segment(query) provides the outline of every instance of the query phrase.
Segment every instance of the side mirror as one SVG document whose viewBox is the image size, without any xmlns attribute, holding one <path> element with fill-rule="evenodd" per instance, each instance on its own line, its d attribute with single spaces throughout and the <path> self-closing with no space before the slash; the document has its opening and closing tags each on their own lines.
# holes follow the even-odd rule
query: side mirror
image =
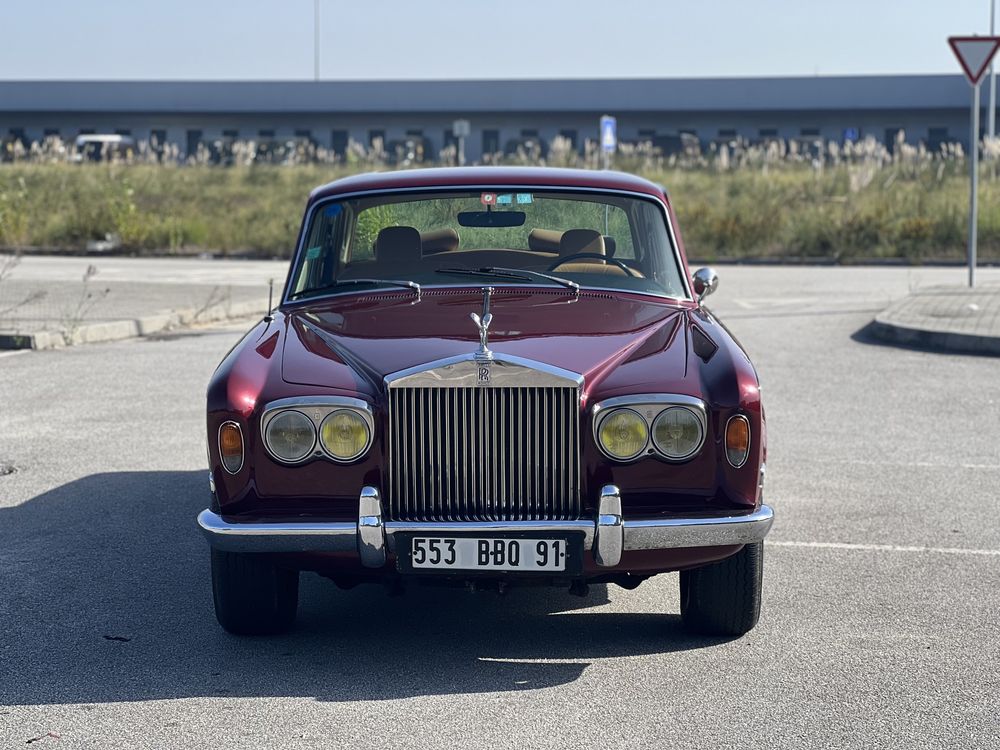
<svg viewBox="0 0 1000 750">
<path fill-rule="evenodd" d="M 719 279 L 715 270 L 709 267 L 704 267 L 697 270 L 693 275 L 693 286 L 699 305 L 704 298 L 716 291 L 718 287 Z"/>
</svg>

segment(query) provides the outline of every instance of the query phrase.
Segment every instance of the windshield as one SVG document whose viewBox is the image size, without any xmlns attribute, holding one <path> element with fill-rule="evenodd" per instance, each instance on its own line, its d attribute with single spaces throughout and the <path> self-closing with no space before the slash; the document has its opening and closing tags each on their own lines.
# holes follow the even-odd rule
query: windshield
<svg viewBox="0 0 1000 750">
<path fill-rule="evenodd" d="M 367 196 L 321 204 L 314 212 L 292 274 L 288 297 L 295 299 L 362 288 L 362 283 L 373 286 L 415 282 L 421 285 L 467 285 L 473 283 L 560 285 L 635 291 L 677 298 L 687 298 L 677 257 L 672 248 L 662 209 L 653 201 L 621 195 L 548 191 L 516 192 L 474 190 L 443 193 Z"/>
</svg>

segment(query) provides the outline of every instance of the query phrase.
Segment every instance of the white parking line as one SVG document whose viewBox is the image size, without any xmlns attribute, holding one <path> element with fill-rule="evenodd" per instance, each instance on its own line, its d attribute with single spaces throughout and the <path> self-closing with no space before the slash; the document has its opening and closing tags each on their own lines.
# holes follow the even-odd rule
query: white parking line
<svg viewBox="0 0 1000 750">
<path fill-rule="evenodd" d="M 970 463 L 951 464 L 936 462 L 917 461 L 905 462 L 886 460 L 846 459 L 837 459 L 815 458 L 811 461 L 831 464 L 845 464 L 863 466 L 868 466 L 912 468 L 923 468 L 946 469 L 956 468 L 969 469 L 1000 470 L 1000 462 L 994 464 Z"/>
<path fill-rule="evenodd" d="M 744 310 L 768 309 L 779 306 L 786 306 L 811 303 L 815 302 L 816 298 L 739 298 L 732 301 Z"/>
<path fill-rule="evenodd" d="M 915 553 L 949 554 L 960 555 L 993 556 L 1000 557 L 1000 550 L 991 549 L 943 548 L 920 546 L 907 546 L 876 544 L 861 544 L 829 542 L 781 541 L 766 540 L 767 546 L 812 548 L 857 551 L 873 551 Z"/>
<path fill-rule="evenodd" d="M 5 351 L 0 351 L 0 358 L 13 356 L 27 353 L 33 350 L 29 349 L 19 349 L 15 350 Z"/>
</svg>

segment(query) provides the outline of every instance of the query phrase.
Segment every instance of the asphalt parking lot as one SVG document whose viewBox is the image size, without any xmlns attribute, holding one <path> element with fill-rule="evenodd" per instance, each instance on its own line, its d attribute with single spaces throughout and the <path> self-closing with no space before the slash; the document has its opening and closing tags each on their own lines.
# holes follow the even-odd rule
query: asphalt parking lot
<svg viewBox="0 0 1000 750">
<path fill-rule="evenodd" d="M 769 420 L 768 500 L 778 515 L 765 550 L 764 609 L 757 629 L 737 640 L 691 638 L 680 630 L 676 575 L 659 576 L 633 591 L 593 586 L 587 600 L 548 590 L 513 590 L 504 597 L 425 589 L 390 598 L 380 587 L 343 592 L 319 578 L 305 577 L 297 631 L 274 639 L 239 639 L 223 633 L 212 616 L 207 547 L 195 528 L 194 516 L 207 503 L 202 401 L 208 376 L 244 327 L 209 328 L 144 340 L 0 356 L 0 746 L 119 747 L 603 747 L 998 747 L 1000 731 L 1000 360 L 886 347 L 869 341 L 863 329 L 879 310 L 917 284 L 961 282 L 961 269 L 724 268 L 712 306 L 747 347 L 760 372 Z"/>
</svg>

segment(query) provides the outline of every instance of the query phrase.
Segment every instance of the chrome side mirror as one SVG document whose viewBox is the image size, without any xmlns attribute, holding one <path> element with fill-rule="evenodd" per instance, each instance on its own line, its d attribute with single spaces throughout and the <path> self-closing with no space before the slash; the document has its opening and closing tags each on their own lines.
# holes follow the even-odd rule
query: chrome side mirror
<svg viewBox="0 0 1000 750">
<path fill-rule="evenodd" d="M 719 279 L 715 270 L 710 267 L 704 267 L 697 270 L 693 275 L 693 286 L 699 305 L 704 298 L 716 291 L 719 283 Z"/>
</svg>

